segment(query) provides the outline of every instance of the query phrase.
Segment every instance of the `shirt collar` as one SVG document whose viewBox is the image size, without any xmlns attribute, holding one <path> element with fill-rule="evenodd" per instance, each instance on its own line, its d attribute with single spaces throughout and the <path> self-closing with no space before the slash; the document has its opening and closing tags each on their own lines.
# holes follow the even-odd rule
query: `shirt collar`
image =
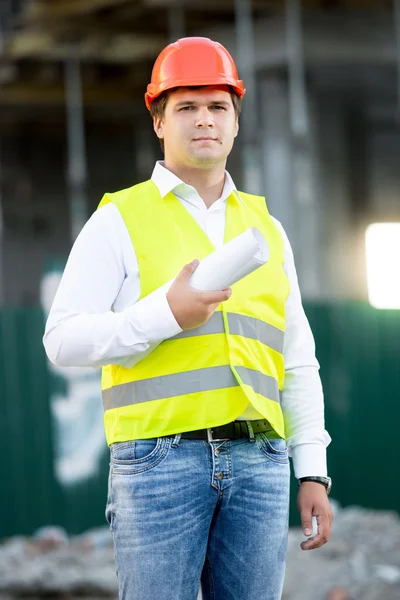
<svg viewBox="0 0 400 600">
<path fill-rule="evenodd" d="M 163 199 L 168 193 L 172 192 L 176 195 L 192 204 L 198 204 L 199 196 L 196 189 L 192 186 L 185 183 L 177 176 L 166 168 L 163 161 L 157 161 L 154 168 L 151 178 L 157 187 Z M 224 187 L 220 198 L 218 199 L 225 202 L 232 192 L 236 192 L 236 196 L 240 199 L 239 195 L 237 193 L 236 187 L 229 173 L 225 169 L 225 178 Z"/>
</svg>

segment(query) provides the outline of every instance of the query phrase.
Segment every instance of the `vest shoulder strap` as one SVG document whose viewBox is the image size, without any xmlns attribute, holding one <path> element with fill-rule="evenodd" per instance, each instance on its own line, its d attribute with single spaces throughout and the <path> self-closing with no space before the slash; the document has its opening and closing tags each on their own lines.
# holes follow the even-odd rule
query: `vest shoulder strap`
<svg viewBox="0 0 400 600">
<path fill-rule="evenodd" d="M 115 204 L 119 208 L 125 205 L 128 201 L 130 202 L 134 201 L 135 197 L 143 197 L 143 193 L 146 193 L 147 189 L 155 187 L 151 179 L 122 190 L 115 192 L 111 192 L 105 193 L 100 202 L 97 209 L 99 209 L 107 204 L 111 202 Z"/>
<path fill-rule="evenodd" d="M 237 191 L 239 196 L 243 201 L 243 202 L 249 205 L 257 206 L 258 210 L 260 208 L 265 211 L 266 211 L 268 215 L 269 213 L 265 197 L 247 193 L 241 191 Z"/>
</svg>

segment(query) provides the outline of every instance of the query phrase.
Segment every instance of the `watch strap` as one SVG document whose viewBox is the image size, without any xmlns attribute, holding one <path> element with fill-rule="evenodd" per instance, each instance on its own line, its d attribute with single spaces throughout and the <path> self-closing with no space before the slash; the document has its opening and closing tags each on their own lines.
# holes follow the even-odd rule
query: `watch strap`
<svg viewBox="0 0 400 600">
<path fill-rule="evenodd" d="M 298 480 L 300 486 L 302 484 L 301 483 L 309 481 L 309 482 L 313 482 L 318 483 L 322 485 L 326 488 L 328 494 L 329 494 L 331 487 L 331 479 L 328 477 L 310 476 L 306 476 L 308 477 L 303 477 Z"/>
</svg>

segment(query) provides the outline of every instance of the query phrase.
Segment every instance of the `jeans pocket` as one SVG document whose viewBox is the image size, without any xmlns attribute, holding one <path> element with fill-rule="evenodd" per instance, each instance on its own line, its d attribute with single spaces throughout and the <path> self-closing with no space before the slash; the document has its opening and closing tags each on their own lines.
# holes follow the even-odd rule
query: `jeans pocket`
<svg viewBox="0 0 400 600">
<path fill-rule="evenodd" d="M 114 511 L 112 495 L 112 486 L 111 469 L 110 469 L 108 477 L 108 482 L 107 499 L 105 512 L 105 516 L 106 520 L 110 526 L 111 533 L 113 530 L 113 523 Z"/>
<path fill-rule="evenodd" d="M 256 435 L 256 442 L 259 448 L 263 454 L 273 461 L 278 462 L 283 464 L 287 464 L 289 460 L 288 455 L 288 451 L 287 447 L 286 442 L 283 438 L 270 438 L 264 433 L 260 433 Z"/>
<path fill-rule="evenodd" d="M 169 450 L 172 440 L 171 438 L 161 437 L 157 438 L 143 439 L 126 442 L 118 442 L 111 445 L 111 456 L 112 474 L 131 474 L 141 472 L 152 468 L 161 462 L 166 456 Z"/>
</svg>

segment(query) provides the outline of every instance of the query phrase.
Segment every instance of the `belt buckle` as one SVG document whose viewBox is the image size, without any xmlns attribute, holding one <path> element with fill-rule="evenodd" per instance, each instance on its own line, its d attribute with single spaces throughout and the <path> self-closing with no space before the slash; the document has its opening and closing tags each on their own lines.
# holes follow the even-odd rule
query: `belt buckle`
<svg viewBox="0 0 400 600">
<path fill-rule="evenodd" d="M 230 439 L 232 438 L 213 438 L 212 431 L 213 433 L 213 429 L 211 428 L 207 428 L 207 436 L 208 442 L 219 441 L 225 441 Z"/>
</svg>

